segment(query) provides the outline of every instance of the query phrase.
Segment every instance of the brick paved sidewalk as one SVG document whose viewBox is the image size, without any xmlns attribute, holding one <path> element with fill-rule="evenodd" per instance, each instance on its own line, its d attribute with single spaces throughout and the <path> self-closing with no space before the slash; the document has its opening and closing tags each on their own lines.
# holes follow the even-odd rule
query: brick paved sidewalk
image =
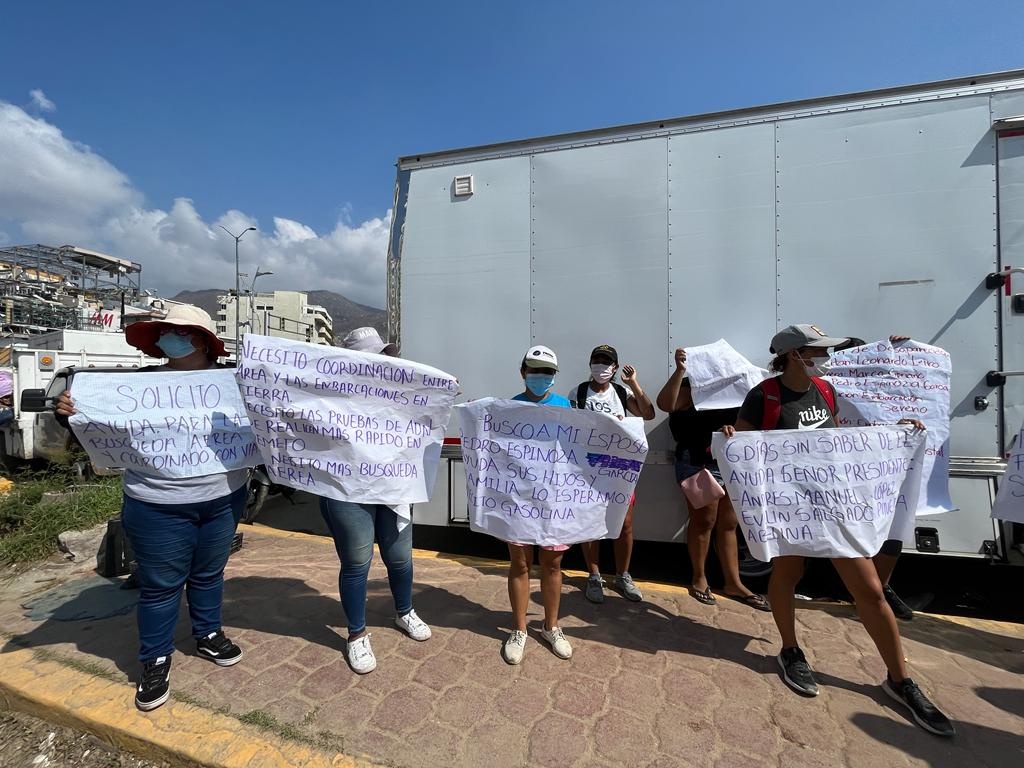
<svg viewBox="0 0 1024 768">
<path fill-rule="evenodd" d="M 822 696 L 808 701 L 788 691 L 776 673 L 777 634 L 770 615 L 721 598 L 715 607 L 703 606 L 680 589 L 645 585 L 645 602 L 629 603 L 614 593 L 599 607 L 584 601 L 580 577 L 565 580 L 561 624 L 575 649 L 571 661 L 558 660 L 536 634 L 541 617 L 535 580 L 529 641 L 522 666 L 510 668 L 499 656 L 510 618 L 503 565 L 430 555 L 416 557 L 415 608 L 434 630 L 433 639 L 417 644 L 394 628 L 391 596 L 378 558 L 371 573 L 368 618 L 379 669 L 363 678 L 351 672 L 342 657 L 344 626 L 337 590 L 338 562 L 330 539 L 256 529 L 246 529 L 246 546 L 229 561 L 224 617 L 226 632 L 246 650 L 242 664 L 223 670 L 195 656 L 183 608 L 171 680 L 174 691 L 203 706 L 341 748 L 348 754 L 402 766 L 736 766 L 1024 766 L 1024 627 L 923 616 L 901 626 L 913 675 L 956 722 L 960 734 L 952 741 L 939 740 L 914 726 L 877 687 L 885 672 L 867 636 L 848 608 L 806 607 L 797 613 L 804 647 L 822 686 Z M 93 575 L 28 602 L 8 600 L 0 606 L 0 624 L 13 647 L 39 648 L 123 679 L 126 701 L 138 669 L 132 596 Z M 98 613 L 108 618 L 67 619 Z"/>
</svg>

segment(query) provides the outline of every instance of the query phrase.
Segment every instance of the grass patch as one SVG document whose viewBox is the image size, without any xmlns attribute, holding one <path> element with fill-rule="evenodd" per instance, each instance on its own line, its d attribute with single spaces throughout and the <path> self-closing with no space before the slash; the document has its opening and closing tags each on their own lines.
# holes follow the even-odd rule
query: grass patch
<svg viewBox="0 0 1024 768">
<path fill-rule="evenodd" d="M 257 728 L 261 730 L 270 732 L 289 740 L 308 743 L 312 741 L 294 725 L 279 722 L 274 716 L 262 710 L 253 710 L 238 717 L 240 722 Z"/>
<path fill-rule="evenodd" d="M 14 486 L 8 493 L 0 496 L 0 565 L 37 560 L 57 551 L 57 538 L 63 531 L 87 529 L 110 518 L 120 510 L 122 501 L 121 477 L 96 478 L 87 485 L 76 485 L 74 473 L 68 467 L 52 466 L 44 472 L 22 472 L 13 477 Z M 43 499 L 46 492 L 67 493 L 63 498 Z"/>
</svg>

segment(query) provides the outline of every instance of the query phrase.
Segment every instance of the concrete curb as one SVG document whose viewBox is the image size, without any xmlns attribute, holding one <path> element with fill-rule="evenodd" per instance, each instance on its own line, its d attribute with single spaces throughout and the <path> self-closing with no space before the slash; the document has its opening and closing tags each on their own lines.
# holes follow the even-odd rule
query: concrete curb
<svg viewBox="0 0 1024 768">
<path fill-rule="evenodd" d="M 335 755 L 260 731 L 231 717 L 173 700 L 148 715 L 138 712 L 131 703 L 129 687 L 122 683 L 116 683 L 81 672 L 54 661 L 39 659 L 30 649 L 17 649 L 0 654 L 0 703 L 9 708 L 95 735 L 105 742 L 147 758 L 178 764 L 192 763 L 215 768 L 277 768 L 293 766 L 312 768 L 375 768 L 378 764 L 344 755 Z"/>
</svg>

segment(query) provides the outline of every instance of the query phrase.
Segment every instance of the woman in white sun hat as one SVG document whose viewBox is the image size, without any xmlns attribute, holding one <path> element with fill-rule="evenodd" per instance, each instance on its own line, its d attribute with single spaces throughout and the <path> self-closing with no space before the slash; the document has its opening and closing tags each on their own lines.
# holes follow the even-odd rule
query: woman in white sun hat
<svg viewBox="0 0 1024 768">
<path fill-rule="evenodd" d="M 186 593 L 197 653 L 220 666 L 231 666 L 242 659 L 242 651 L 222 632 L 221 619 L 224 573 L 237 523 L 246 505 L 248 470 L 242 469 L 191 478 L 163 478 L 125 469 L 122 523 L 137 562 L 140 593 L 137 613 L 142 671 L 134 699 L 139 710 L 150 711 L 162 705 L 169 696 L 169 674 L 174 646 L 174 633 L 182 591 Z M 218 367 L 217 359 L 225 355 L 224 343 L 215 335 L 210 315 L 194 305 L 173 305 L 163 319 L 137 322 L 126 327 L 126 341 L 149 356 L 168 359 L 165 364 L 145 369 L 151 371 L 198 371 Z M 76 413 L 70 390 L 59 395 L 56 412 L 65 418 Z"/>
</svg>

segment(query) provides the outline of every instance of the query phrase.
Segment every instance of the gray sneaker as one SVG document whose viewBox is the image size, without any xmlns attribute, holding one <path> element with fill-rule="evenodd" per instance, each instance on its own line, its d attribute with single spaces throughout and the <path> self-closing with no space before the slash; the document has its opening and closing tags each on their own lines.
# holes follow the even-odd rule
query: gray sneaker
<svg viewBox="0 0 1024 768">
<path fill-rule="evenodd" d="M 592 574 L 588 577 L 585 589 L 585 596 L 587 600 L 593 603 L 603 603 L 605 598 L 604 593 L 604 583 L 602 577 L 598 574 Z"/>
<path fill-rule="evenodd" d="M 630 574 L 627 572 L 616 576 L 613 587 L 622 593 L 625 598 L 631 601 L 639 602 L 643 600 L 643 595 L 641 591 L 635 584 Z"/>
</svg>

